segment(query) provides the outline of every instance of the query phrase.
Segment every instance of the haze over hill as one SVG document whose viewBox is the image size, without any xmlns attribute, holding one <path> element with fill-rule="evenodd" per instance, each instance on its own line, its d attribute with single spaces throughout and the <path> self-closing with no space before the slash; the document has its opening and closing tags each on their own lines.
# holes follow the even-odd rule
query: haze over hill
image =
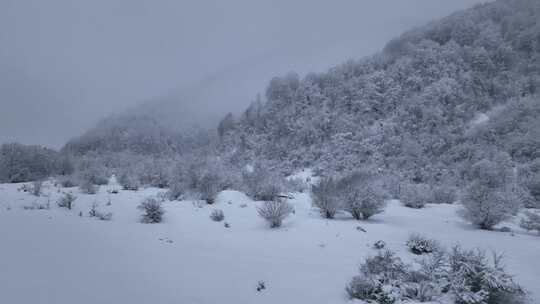
<svg viewBox="0 0 540 304">
<path fill-rule="evenodd" d="M 373 53 L 403 30 L 480 2 L 476 0 L 350 1 L 337 3 L 318 1 L 228 1 L 129 1 L 123 0 L 75 1 L 65 0 L 37 1 L 8 1 L 0 2 L 0 110 L 0 142 L 13 141 L 40 144 L 59 148 L 70 138 L 90 128 L 100 119 L 112 113 L 121 113 L 140 102 L 165 99 L 173 101 L 174 107 L 166 113 L 175 112 L 179 120 L 194 117 L 190 115 L 182 116 L 184 106 L 193 105 L 204 124 L 230 111 L 235 112 L 244 109 L 258 92 L 263 92 L 270 78 L 294 70 L 302 74 L 322 71 L 349 58 L 359 58 Z"/>
</svg>

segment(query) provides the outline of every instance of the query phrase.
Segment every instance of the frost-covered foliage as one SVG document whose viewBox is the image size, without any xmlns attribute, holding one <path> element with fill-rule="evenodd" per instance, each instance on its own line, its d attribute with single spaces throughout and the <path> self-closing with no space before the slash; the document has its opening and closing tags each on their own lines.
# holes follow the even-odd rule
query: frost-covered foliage
<svg viewBox="0 0 540 304">
<path fill-rule="evenodd" d="M 88 213 L 89 217 L 94 217 L 100 220 L 104 221 L 108 221 L 112 220 L 112 216 L 114 215 L 110 212 L 106 212 L 108 213 L 103 212 L 98 209 L 99 208 L 99 204 L 97 202 L 93 202 L 95 203 L 92 203 L 91 207 Z"/>
<path fill-rule="evenodd" d="M 502 256 L 494 254 L 492 261 L 487 258 L 485 252 L 478 249 L 474 250 L 465 250 L 459 247 L 454 247 L 449 254 L 449 271 L 448 276 L 450 284 L 450 289 L 455 298 L 456 304 L 478 304 L 482 303 L 491 304 L 514 304 L 523 303 L 524 291 L 513 280 L 511 276 L 505 272 L 502 263 Z"/>
<path fill-rule="evenodd" d="M 384 196 L 379 193 L 376 188 L 371 187 L 367 185 L 364 185 L 346 190 L 345 197 L 345 210 L 351 213 L 351 214 L 356 220 L 361 219 L 366 220 L 375 215 L 383 212 L 386 205 L 384 200 Z"/>
<path fill-rule="evenodd" d="M 240 189 L 242 184 L 240 171 L 233 166 L 228 164 L 224 164 L 220 159 L 211 157 L 212 158 L 191 158 L 178 161 L 173 169 L 168 183 L 169 187 L 168 196 L 170 200 L 175 200 L 181 198 L 182 196 L 190 193 L 203 200 L 209 204 L 213 204 L 218 193 L 223 190 L 233 188 Z"/>
<path fill-rule="evenodd" d="M 415 233 L 410 235 L 406 243 L 406 245 L 412 253 L 419 255 L 428 253 L 432 253 L 441 249 L 440 246 L 436 240 L 427 238 Z"/>
<path fill-rule="evenodd" d="M 407 266 L 392 252 L 388 250 L 379 252 L 376 256 L 366 258 L 359 269 L 360 271 L 359 275 L 355 276 L 345 289 L 351 299 L 358 299 L 366 301 L 372 301 L 376 303 L 390 304 L 394 303 L 401 298 L 400 292 L 398 284 L 405 279 L 407 272 Z"/>
<path fill-rule="evenodd" d="M 84 157 L 79 159 L 75 167 L 77 178 L 80 183 L 87 181 L 95 185 L 104 185 L 108 184 L 110 173 L 105 165 L 105 161 L 106 160 L 92 157 Z"/>
<path fill-rule="evenodd" d="M 400 199 L 403 204 L 408 207 L 413 208 L 423 208 L 427 204 L 431 202 L 433 197 L 432 191 L 429 185 L 425 184 L 414 184 L 410 183 L 402 185 L 401 190 L 401 194 Z"/>
<path fill-rule="evenodd" d="M 290 203 L 283 199 L 277 198 L 275 200 L 269 201 L 264 201 L 261 206 L 256 209 L 260 217 L 264 218 L 269 223 L 271 228 L 277 228 L 282 225 L 282 221 L 292 213 L 293 213 L 294 209 Z"/>
<path fill-rule="evenodd" d="M 86 180 L 82 180 L 79 185 L 79 188 L 82 193 L 89 194 L 94 194 L 98 193 L 99 189 L 100 186 L 94 184 L 89 180 L 84 179 Z"/>
<path fill-rule="evenodd" d="M 31 186 L 30 193 L 35 196 L 40 196 L 42 192 L 43 185 L 43 181 L 34 181 Z"/>
<path fill-rule="evenodd" d="M 382 185 L 378 183 L 377 177 L 365 172 L 357 172 L 338 181 L 339 194 L 344 203 L 344 210 L 350 213 L 357 220 L 362 219 L 366 220 L 375 215 L 383 212 L 386 205 L 385 200 L 385 194 L 382 189 Z"/>
<path fill-rule="evenodd" d="M 438 204 L 452 204 L 458 199 L 457 190 L 455 187 L 443 185 L 440 185 L 435 187 L 432 190 L 432 196 L 431 203 Z"/>
<path fill-rule="evenodd" d="M 140 184 L 140 183 L 138 179 L 135 175 L 135 174 L 131 172 L 125 171 L 120 174 L 117 179 L 118 183 L 121 185 L 123 190 L 128 190 L 135 191 L 139 190 Z"/>
<path fill-rule="evenodd" d="M 284 190 L 284 178 L 268 167 L 260 164 L 258 164 L 250 171 L 244 171 L 242 174 L 243 178 L 243 182 L 247 195 L 256 200 L 267 201 L 274 201 Z"/>
<path fill-rule="evenodd" d="M 141 216 L 141 223 L 158 223 L 162 222 L 162 219 L 165 212 L 161 205 L 161 201 L 153 197 L 149 197 L 142 201 L 141 203 L 137 208 L 143 212 Z"/>
<path fill-rule="evenodd" d="M 219 175 L 215 172 L 211 172 L 207 171 L 198 181 L 197 189 L 200 194 L 202 199 L 208 204 L 213 204 L 218 193 L 222 188 L 220 183 L 220 179 Z"/>
<path fill-rule="evenodd" d="M 312 186 L 311 191 L 311 195 L 313 203 L 315 207 L 319 208 L 321 215 L 325 218 L 333 219 L 337 212 L 343 208 L 343 203 L 340 197 L 339 189 L 338 184 L 336 180 L 332 178 L 322 178 L 318 183 Z"/>
<path fill-rule="evenodd" d="M 5 143 L 0 146 L 0 182 L 4 182 L 15 183 L 33 181 L 56 175 L 70 174 L 73 170 L 72 164 L 68 157 L 56 151 L 40 146 L 29 146 L 16 143 Z"/>
<path fill-rule="evenodd" d="M 464 218 L 482 229 L 491 229 L 499 223 L 508 219 L 520 209 L 520 202 L 512 188 L 512 170 L 508 158 L 503 155 L 493 160 L 482 160 L 473 165 L 469 173 L 469 186 L 466 187 L 462 198 L 463 209 L 460 213 Z"/>
<path fill-rule="evenodd" d="M 391 251 L 379 251 L 376 256 L 366 258 L 360 267 L 359 275 L 355 276 L 347 286 L 346 290 L 350 298 L 363 300 L 369 303 L 395 303 L 411 300 L 422 302 L 439 301 L 444 298 L 458 304 L 525 304 L 525 293 L 512 279 L 505 271 L 501 264 L 501 256 L 495 254 L 492 261 L 486 258 L 485 253 L 479 249 L 473 250 L 464 250 L 457 246 L 448 253 L 442 250 L 436 251 L 411 265 L 406 264 Z"/>
<path fill-rule="evenodd" d="M 224 220 L 225 216 L 223 211 L 219 209 L 215 209 L 211 212 L 210 217 L 213 221 L 219 222 Z"/>
<path fill-rule="evenodd" d="M 302 78 L 293 73 L 272 79 L 268 85 L 264 100 L 258 99 L 239 117 L 233 120 L 229 115 L 221 126 L 219 147 L 227 157 L 248 163 L 261 160 L 274 161 L 285 171 L 309 167 L 322 169 L 327 176 L 341 175 L 367 165 L 381 170 L 383 174 L 397 173 L 401 181 L 438 185 L 446 176 L 455 177 L 459 185 L 462 169 L 479 160 L 497 152 L 506 151 L 514 161 L 526 164 L 539 157 L 540 145 L 540 104 L 538 98 L 540 83 L 540 49 L 536 39 L 540 22 L 540 4 L 534 0 L 495 1 L 466 10 L 408 32 L 388 43 L 383 52 L 359 60 L 346 62 L 323 73 L 309 74 Z M 488 119 L 481 121 L 475 120 L 480 114 Z"/>
<path fill-rule="evenodd" d="M 59 199 L 57 203 L 59 207 L 66 208 L 70 210 L 72 209 L 74 203 L 77 198 L 77 197 L 73 195 L 74 194 L 67 192 L 69 193 L 66 193 Z"/>
<path fill-rule="evenodd" d="M 58 176 L 57 182 L 63 187 L 68 188 L 78 186 L 78 182 L 75 176 L 73 175 L 64 175 L 59 177 Z"/>
<path fill-rule="evenodd" d="M 538 158 L 533 162 L 529 164 L 521 166 L 518 171 L 518 178 L 519 184 L 523 186 L 527 193 L 522 194 L 524 197 L 524 207 L 529 208 L 540 208 L 540 158 Z"/>
<path fill-rule="evenodd" d="M 520 226 L 528 231 L 535 231 L 539 233 L 540 233 L 540 215 L 536 213 L 532 212 L 525 212 L 524 217 L 520 222 Z"/>
</svg>

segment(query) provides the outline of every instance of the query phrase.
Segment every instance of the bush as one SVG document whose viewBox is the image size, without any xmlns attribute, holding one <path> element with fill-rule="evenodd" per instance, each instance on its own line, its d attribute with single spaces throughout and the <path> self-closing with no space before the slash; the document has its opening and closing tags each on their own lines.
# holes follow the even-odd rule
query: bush
<svg viewBox="0 0 540 304">
<path fill-rule="evenodd" d="M 263 202 L 262 206 L 258 207 L 257 209 L 259 216 L 263 218 L 269 222 L 271 228 L 276 228 L 281 226 L 283 219 L 290 215 L 294 210 L 290 204 L 284 200 L 279 198 L 272 201 L 267 201 Z"/>
<path fill-rule="evenodd" d="M 514 212 L 518 211 L 520 206 L 519 201 L 511 190 L 489 188 L 479 183 L 475 182 L 465 189 L 462 201 L 463 208 L 459 213 L 464 219 L 472 223 L 482 229 L 491 230 L 496 225 L 510 218 Z"/>
<path fill-rule="evenodd" d="M 457 199 L 457 190 L 453 187 L 441 185 L 442 186 L 437 186 L 433 188 L 431 203 L 438 204 L 453 204 Z"/>
<path fill-rule="evenodd" d="M 448 276 L 451 291 L 454 296 L 457 304 L 475 304 L 479 303 L 496 304 L 500 304 L 519 303 L 524 296 L 523 290 L 515 283 L 510 275 L 505 272 L 501 263 L 502 256 L 495 254 L 491 263 L 486 257 L 485 252 L 478 249 L 474 250 L 464 250 L 457 246 L 449 253 L 449 265 Z"/>
<path fill-rule="evenodd" d="M 95 185 L 89 180 L 85 180 L 80 183 L 79 188 L 82 193 L 89 194 L 96 194 L 99 190 L 99 186 Z"/>
<path fill-rule="evenodd" d="M 63 175 L 58 178 L 58 182 L 62 187 L 67 188 L 78 186 L 78 183 L 73 175 Z"/>
<path fill-rule="evenodd" d="M 355 276 L 347 286 L 346 290 L 350 298 L 362 300 L 371 303 L 395 303 L 399 301 L 439 301 L 445 298 L 459 304 L 514 304 L 523 303 L 525 293 L 504 270 L 501 265 L 501 256 L 495 255 L 491 265 L 482 250 L 463 251 L 460 247 L 455 247 L 452 252 L 448 253 L 443 250 L 436 251 L 422 260 L 416 261 L 417 265 L 406 265 L 391 251 L 381 251 L 376 256 L 367 258 L 360 267 L 360 274 Z"/>
<path fill-rule="evenodd" d="M 211 212 L 210 217 L 213 221 L 219 222 L 224 220 L 225 217 L 223 211 L 219 209 L 216 209 Z"/>
<path fill-rule="evenodd" d="M 464 218 L 483 229 L 491 230 L 496 225 L 503 221 L 508 219 L 519 211 L 521 204 L 520 199 L 515 190 L 514 184 L 514 180 L 510 161 L 503 155 L 493 161 L 489 160 L 483 160 L 476 163 L 471 167 L 469 186 L 465 190 L 462 198 L 463 210 L 459 212 Z"/>
<path fill-rule="evenodd" d="M 282 192 L 282 188 L 280 184 L 276 178 L 260 176 L 255 176 L 255 174 L 244 175 L 244 179 L 247 189 L 246 194 L 255 200 L 264 201 L 271 201 L 277 198 Z"/>
<path fill-rule="evenodd" d="M 418 234 L 411 234 L 407 240 L 406 245 L 412 253 L 419 255 L 425 254 L 427 253 L 431 253 L 440 249 L 438 242 L 432 239 L 426 238 Z"/>
<path fill-rule="evenodd" d="M 244 186 L 246 189 L 245 191 L 248 196 L 255 200 L 262 201 L 274 201 L 284 190 L 284 182 L 282 177 L 277 174 L 272 173 L 270 169 L 259 165 L 254 168 L 252 172 L 243 172 L 242 177 Z"/>
<path fill-rule="evenodd" d="M 70 210 L 72 209 L 74 201 L 78 198 L 71 193 L 65 193 L 63 197 L 61 197 L 57 203 L 59 207 L 66 208 Z"/>
<path fill-rule="evenodd" d="M 99 220 L 105 221 L 109 221 L 112 220 L 113 214 L 111 212 L 105 213 L 98 212 L 96 216 Z"/>
<path fill-rule="evenodd" d="M 351 213 L 354 218 L 358 220 L 362 219 L 366 220 L 375 215 L 383 212 L 386 205 L 384 199 L 384 197 L 380 190 L 370 185 L 362 185 L 358 186 L 347 187 L 343 193 L 345 204 L 345 210 Z"/>
<path fill-rule="evenodd" d="M 158 223 L 162 222 L 162 218 L 165 211 L 164 210 L 161 205 L 161 202 L 155 198 L 146 198 L 137 208 L 143 212 L 141 219 L 141 223 Z"/>
<path fill-rule="evenodd" d="M 219 176 L 216 174 L 208 172 L 203 176 L 198 183 L 197 189 L 200 194 L 202 199 L 208 204 L 213 204 L 217 195 L 220 190 L 220 183 Z"/>
<path fill-rule="evenodd" d="M 137 191 L 139 189 L 140 185 L 139 181 L 135 175 L 134 177 L 134 174 L 127 173 L 126 171 L 119 175 L 118 182 L 121 185 L 123 190 Z"/>
<path fill-rule="evenodd" d="M 31 185 L 30 193 L 35 196 L 40 196 L 42 191 L 43 182 L 41 181 L 36 181 L 32 182 L 32 187 Z"/>
<path fill-rule="evenodd" d="M 169 180 L 169 189 L 167 192 L 167 196 L 169 200 L 174 201 L 172 200 L 177 200 L 182 197 L 186 191 L 186 186 L 184 181 L 182 172 L 183 168 L 181 165 L 177 165 L 173 170 L 171 177 Z"/>
<path fill-rule="evenodd" d="M 372 301 L 379 303 L 391 304 L 400 299 L 399 282 L 403 281 L 407 272 L 407 266 L 392 252 L 387 250 L 379 252 L 376 256 L 368 257 L 360 267 L 360 271 L 359 275 L 355 276 L 347 286 L 346 291 L 351 299 L 357 299 L 367 301 Z"/>
<path fill-rule="evenodd" d="M 91 205 L 91 208 L 89 212 L 89 216 L 98 218 L 100 220 L 106 221 L 110 221 L 112 218 L 112 213 L 104 213 L 98 210 L 99 205 L 95 202 Z"/>
<path fill-rule="evenodd" d="M 539 234 L 540 232 L 540 215 L 532 212 L 525 212 L 525 216 L 526 217 L 521 220 L 520 226 L 528 231 L 532 231 L 536 230 Z"/>
<path fill-rule="evenodd" d="M 311 193 L 312 200 L 315 207 L 319 208 L 322 216 L 329 219 L 334 218 L 336 213 L 342 208 L 342 206 L 338 191 L 338 186 L 336 182 L 333 178 L 322 178 L 318 184 L 312 186 Z"/>
<path fill-rule="evenodd" d="M 432 199 L 433 195 L 428 184 L 404 184 L 401 189 L 401 195 L 400 199 L 403 204 L 407 207 L 419 209 L 425 207 L 426 204 L 430 203 L 431 199 Z"/>
<path fill-rule="evenodd" d="M 107 174 L 106 170 L 107 169 L 102 166 L 94 165 L 96 166 L 89 167 L 83 170 L 78 173 L 78 179 L 79 179 L 81 183 L 86 181 L 91 183 L 95 185 L 107 185 L 109 180 Z"/>
</svg>

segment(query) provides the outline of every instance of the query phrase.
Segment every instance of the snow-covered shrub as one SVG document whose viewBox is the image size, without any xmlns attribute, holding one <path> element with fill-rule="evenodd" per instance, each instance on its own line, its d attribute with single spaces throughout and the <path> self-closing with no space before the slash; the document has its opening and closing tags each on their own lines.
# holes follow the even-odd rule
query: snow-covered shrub
<svg viewBox="0 0 540 304">
<path fill-rule="evenodd" d="M 173 170 L 171 174 L 171 176 L 168 183 L 169 185 L 169 189 L 167 192 L 168 199 L 172 201 L 172 200 L 176 200 L 180 198 L 185 194 L 186 190 L 186 185 L 183 178 L 183 168 L 181 165 L 177 165 Z"/>
<path fill-rule="evenodd" d="M 407 266 L 392 252 L 388 250 L 379 252 L 376 256 L 366 258 L 366 259 L 361 265 L 359 271 L 359 275 L 355 276 L 347 286 L 346 291 L 351 299 L 357 299 L 370 302 L 390 304 L 394 303 L 401 298 L 401 294 L 399 286 L 401 282 L 405 279 L 407 272 Z"/>
<path fill-rule="evenodd" d="M 437 300 L 443 293 L 448 292 L 447 264 L 447 254 L 443 249 L 426 256 L 417 262 L 419 267 L 410 268 L 407 274 L 406 279 L 401 286 L 401 293 L 404 298 L 424 302 Z"/>
<path fill-rule="evenodd" d="M 246 194 L 250 197 L 255 200 L 268 201 L 273 201 L 283 192 L 284 186 L 283 178 L 279 177 L 279 176 L 268 171 L 266 171 L 270 169 L 264 168 L 256 167 L 253 172 L 243 172 L 243 182 L 246 189 Z"/>
<path fill-rule="evenodd" d="M 525 212 L 524 217 L 520 222 L 520 226 L 528 231 L 536 231 L 540 234 L 540 215 L 536 213 L 530 212 Z"/>
<path fill-rule="evenodd" d="M 426 204 L 430 203 L 433 196 L 429 185 L 425 184 L 404 184 L 401 188 L 401 192 L 400 199 L 403 204 L 407 207 L 413 208 L 417 208 L 417 209 L 425 207 Z"/>
<path fill-rule="evenodd" d="M 97 202 L 93 202 L 90 209 L 89 214 L 90 217 L 95 217 L 97 215 L 98 211 L 97 209 L 99 205 L 98 204 Z"/>
<path fill-rule="evenodd" d="M 312 200 L 315 207 L 319 208 L 322 216 L 329 219 L 334 218 L 335 214 L 341 209 L 343 205 L 340 197 L 338 191 L 338 186 L 336 181 L 332 178 L 322 178 L 317 184 L 312 186 L 311 193 Z"/>
<path fill-rule="evenodd" d="M 64 175 L 59 177 L 58 178 L 58 182 L 62 187 L 67 188 L 78 186 L 78 183 L 76 179 L 73 175 Z"/>
<path fill-rule="evenodd" d="M 109 179 L 107 175 L 107 169 L 102 166 L 97 165 L 93 165 L 83 170 L 85 171 L 79 171 L 77 175 L 78 175 L 78 178 L 81 183 L 87 181 L 95 185 L 107 185 Z"/>
<path fill-rule="evenodd" d="M 219 209 L 216 209 L 211 212 L 210 217 L 213 221 L 219 222 L 224 220 L 225 217 L 223 211 Z"/>
<path fill-rule="evenodd" d="M 514 186 L 515 182 L 511 164 L 508 156 L 503 155 L 495 157 L 495 160 L 483 160 L 476 163 L 471 167 L 469 174 L 469 186 L 465 189 L 462 199 L 463 209 L 460 213 L 464 218 L 483 229 L 491 229 L 500 222 L 506 220 L 519 211 L 521 203 Z"/>
<path fill-rule="evenodd" d="M 219 176 L 215 173 L 211 172 L 206 172 L 200 179 L 197 186 L 197 190 L 201 196 L 202 201 L 203 199 L 208 204 L 213 204 L 218 193 L 221 190 L 220 185 L 220 180 Z"/>
<path fill-rule="evenodd" d="M 79 188 L 82 193 L 89 194 L 96 194 L 99 190 L 99 186 L 94 184 L 89 180 L 84 180 L 80 183 Z"/>
<path fill-rule="evenodd" d="M 431 203 L 438 204 L 453 204 L 457 199 L 457 189 L 454 187 L 444 185 L 440 185 L 433 188 L 432 192 L 432 196 Z"/>
<path fill-rule="evenodd" d="M 367 258 L 361 266 L 359 275 L 355 276 L 345 289 L 351 298 L 358 299 L 371 303 L 393 303 L 411 300 L 423 302 L 430 301 L 439 301 L 444 298 L 458 304 L 525 304 L 525 292 L 513 281 L 511 276 L 505 272 L 501 264 L 501 256 L 495 254 L 492 261 L 486 258 L 485 253 L 479 249 L 473 250 L 464 250 L 457 246 L 449 253 L 443 250 L 436 251 L 411 265 L 404 264 L 392 251 L 379 251 L 376 256 Z"/>
<path fill-rule="evenodd" d="M 89 214 L 89 217 L 94 217 L 100 219 L 98 220 L 106 221 L 110 221 L 112 218 L 113 214 L 109 212 L 107 213 L 100 212 L 98 208 L 99 206 L 97 202 L 93 202 L 95 203 L 92 203 L 91 208 L 88 214 Z"/>
<path fill-rule="evenodd" d="M 35 196 L 40 196 L 42 191 L 43 182 L 41 181 L 34 181 L 31 186 L 30 193 Z"/>
<path fill-rule="evenodd" d="M 99 220 L 105 221 L 109 221 L 112 220 L 113 214 L 110 212 L 106 213 L 98 212 L 96 216 Z"/>
<path fill-rule="evenodd" d="M 362 219 L 366 220 L 375 215 L 383 212 L 386 205 L 384 200 L 384 196 L 380 191 L 380 189 L 368 184 L 346 187 L 343 191 L 344 205 L 344 209 L 350 213 L 354 218 L 358 220 Z"/>
<path fill-rule="evenodd" d="M 122 173 L 121 173 L 117 180 L 120 185 L 121 185 L 123 190 L 137 191 L 140 187 L 140 183 L 138 179 L 135 175 L 135 174 L 128 172 L 124 172 Z"/>
<path fill-rule="evenodd" d="M 50 209 L 50 203 L 48 202 L 44 204 L 36 203 L 38 202 L 33 202 L 32 204 L 28 205 L 24 205 L 23 208 L 25 210 L 46 210 Z"/>
<path fill-rule="evenodd" d="M 280 198 L 276 198 L 275 200 L 271 201 L 264 201 L 262 205 L 257 208 L 258 215 L 263 218 L 269 222 L 271 228 L 276 228 L 281 226 L 283 220 L 291 214 L 294 210 L 291 204 Z"/>
<path fill-rule="evenodd" d="M 383 240 L 379 240 L 377 241 L 373 244 L 373 248 L 379 250 L 384 249 L 386 246 L 386 242 L 383 241 Z"/>
<path fill-rule="evenodd" d="M 412 253 L 419 255 L 425 254 L 427 253 L 431 253 L 440 249 L 440 246 L 436 240 L 426 238 L 418 234 L 415 233 L 410 235 L 406 243 L 406 245 Z"/>
<path fill-rule="evenodd" d="M 162 207 L 160 201 L 155 198 L 149 197 L 144 200 L 137 208 L 143 212 L 141 219 L 141 223 L 161 223 L 163 215 L 165 211 Z"/>
<path fill-rule="evenodd" d="M 58 201 L 57 203 L 59 207 L 66 208 L 70 210 L 72 209 L 74 201 L 78 198 L 71 193 L 65 193 Z"/>
<path fill-rule="evenodd" d="M 463 209 L 459 213 L 465 220 L 469 221 L 480 228 L 490 230 L 496 225 L 510 218 L 514 212 L 518 211 L 520 206 L 519 201 L 511 190 L 507 190 L 503 188 L 495 189 L 487 187 L 477 182 L 473 182 L 470 186 L 465 189 L 464 194 L 461 200 L 463 205 Z"/>
<path fill-rule="evenodd" d="M 160 188 L 165 188 L 169 186 L 169 180 L 171 164 L 171 161 L 164 160 L 151 158 L 152 159 L 145 159 L 137 168 L 137 174 L 139 182 L 144 185 Z"/>
<path fill-rule="evenodd" d="M 450 290 L 454 296 L 456 304 L 501 304 L 520 303 L 524 296 L 523 290 L 515 283 L 510 275 L 506 273 L 501 263 L 502 256 L 495 254 L 491 262 L 486 256 L 485 252 L 479 249 L 473 250 L 464 250 L 456 245 L 449 254 L 449 267 L 448 274 L 450 285 Z"/>
<path fill-rule="evenodd" d="M 382 187 L 388 194 L 390 199 L 399 199 L 401 190 L 401 178 L 397 175 L 392 175 L 388 174 L 381 177 L 381 181 Z"/>
</svg>

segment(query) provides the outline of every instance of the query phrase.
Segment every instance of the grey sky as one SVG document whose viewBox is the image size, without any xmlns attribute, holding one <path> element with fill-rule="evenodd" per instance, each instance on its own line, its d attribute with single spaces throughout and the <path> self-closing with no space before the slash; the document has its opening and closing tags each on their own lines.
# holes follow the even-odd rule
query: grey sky
<svg viewBox="0 0 540 304">
<path fill-rule="evenodd" d="M 354 0 L 319 1 L 315 0 L 192 0 L 0 0 L 0 142 L 11 141 L 42 144 L 58 148 L 70 137 L 78 135 L 108 114 L 121 111 L 140 102 L 167 97 L 181 109 L 189 102 L 193 108 L 211 115 L 237 111 L 246 106 L 257 92 L 262 92 L 271 77 L 293 70 L 303 74 L 312 71 L 322 71 L 349 58 L 360 58 L 381 49 L 389 39 L 410 28 L 484 1 L 474 0 Z M 192 88 L 187 95 L 180 93 L 187 88 Z"/>
</svg>

